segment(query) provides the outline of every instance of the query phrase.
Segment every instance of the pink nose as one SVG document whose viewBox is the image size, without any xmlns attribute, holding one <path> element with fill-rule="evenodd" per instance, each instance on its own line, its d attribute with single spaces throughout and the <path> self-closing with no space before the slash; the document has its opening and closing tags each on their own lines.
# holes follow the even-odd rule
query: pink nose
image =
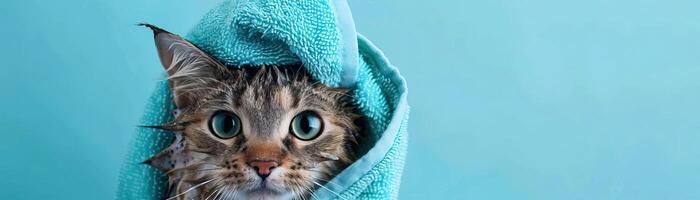
<svg viewBox="0 0 700 200">
<path fill-rule="evenodd" d="M 276 168 L 278 165 L 278 163 L 274 161 L 253 161 L 248 164 L 255 169 L 257 173 L 260 177 L 265 178 L 270 174 L 272 169 Z"/>
</svg>

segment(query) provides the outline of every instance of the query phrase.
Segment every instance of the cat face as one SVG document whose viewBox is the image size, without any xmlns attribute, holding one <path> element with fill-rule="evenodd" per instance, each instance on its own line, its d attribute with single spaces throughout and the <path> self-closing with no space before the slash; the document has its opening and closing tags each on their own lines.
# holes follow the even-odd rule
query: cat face
<svg viewBox="0 0 700 200">
<path fill-rule="evenodd" d="M 165 172 L 169 176 L 171 198 L 198 199 L 212 198 L 223 199 L 280 199 L 305 198 L 353 161 L 359 130 L 355 123 L 359 116 L 349 97 L 348 90 L 331 88 L 312 80 L 300 66 L 266 67 L 251 69 L 240 69 L 228 68 L 180 37 L 149 25 L 154 30 L 156 43 L 162 63 L 167 71 L 177 110 L 175 120 L 167 124 L 151 127 L 171 130 L 176 138 L 173 144 L 145 162 Z"/>
</svg>

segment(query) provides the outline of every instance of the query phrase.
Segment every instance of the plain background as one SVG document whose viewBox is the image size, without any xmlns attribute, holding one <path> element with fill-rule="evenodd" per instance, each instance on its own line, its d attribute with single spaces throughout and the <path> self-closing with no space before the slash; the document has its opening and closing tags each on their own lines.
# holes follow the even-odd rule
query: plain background
<svg viewBox="0 0 700 200">
<path fill-rule="evenodd" d="M 351 4 L 358 30 L 380 47 L 408 80 L 412 111 L 409 125 L 410 145 L 400 196 L 404 199 L 700 199 L 700 30 L 700 1 L 606 0 L 574 1 L 549 0 L 431 1 L 351 0 Z M 67 1 L 5 0 L 0 7 L 0 184 L 0 199 L 112 199 L 116 190 L 118 173 L 146 100 L 162 72 L 155 51 L 150 31 L 133 25 L 140 22 L 154 23 L 176 33 L 185 34 L 217 0 L 71 0 Z"/>
</svg>

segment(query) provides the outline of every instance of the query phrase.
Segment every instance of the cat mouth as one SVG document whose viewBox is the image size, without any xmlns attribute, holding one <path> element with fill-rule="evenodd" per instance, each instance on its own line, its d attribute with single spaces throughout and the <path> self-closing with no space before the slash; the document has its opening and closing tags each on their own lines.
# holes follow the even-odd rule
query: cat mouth
<svg viewBox="0 0 700 200">
<path fill-rule="evenodd" d="M 268 185 L 266 184 L 262 184 L 257 187 L 252 189 L 248 191 L 248 197 L 271 197 L 283 195 L 285 194 L 285 192 L 281 192 L 276 190 L 272 188 Z"/>
<path fill-rule="evenodd" d="M 271 190 L 269 181 L 265 179 L 263 179 L 258 185 L 256 189 L 265 190 Z"/>
<path fill-rule="evenodd" d="M 253 185 L 249 190 L 250 193 L 254 193 L 265 194 L 270 195 L 270 194 L 274 195 L 278 195 L 284 193 L 285 193 L 284 189 L 280 187 L 276 184 L 268 179 L 264 179 L 257 182 L 258 183 L 253 183 Z"/>
</svg>

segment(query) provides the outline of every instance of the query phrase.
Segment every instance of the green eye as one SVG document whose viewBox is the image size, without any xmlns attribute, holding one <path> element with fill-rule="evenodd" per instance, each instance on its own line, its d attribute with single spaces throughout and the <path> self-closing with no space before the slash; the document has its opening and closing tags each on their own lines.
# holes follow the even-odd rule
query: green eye
<svg viewBox="0 0 700 200">
<path fill-rule="evenodd" d="M 235 114 L 231 112 L 223 111 L 218 111 L 213 115 L 209 121 L 209 128 L 212 133 L 216 136 L 222 139 L 228 139 L 233 137 L 237 135 L 241 130 L 241 123 L 239 117 Z"/>
<path fill-rule="evenodd" d="M 295 116 L 292 121 L 290 129 L 293 134 L 298 138 L 302 140 L 311 140 L 317 137 L 322 131 L 323 126 L 323 122 L 319 115 L 313 112 L 309 111 L 304 111 Z"/>
</svg>

